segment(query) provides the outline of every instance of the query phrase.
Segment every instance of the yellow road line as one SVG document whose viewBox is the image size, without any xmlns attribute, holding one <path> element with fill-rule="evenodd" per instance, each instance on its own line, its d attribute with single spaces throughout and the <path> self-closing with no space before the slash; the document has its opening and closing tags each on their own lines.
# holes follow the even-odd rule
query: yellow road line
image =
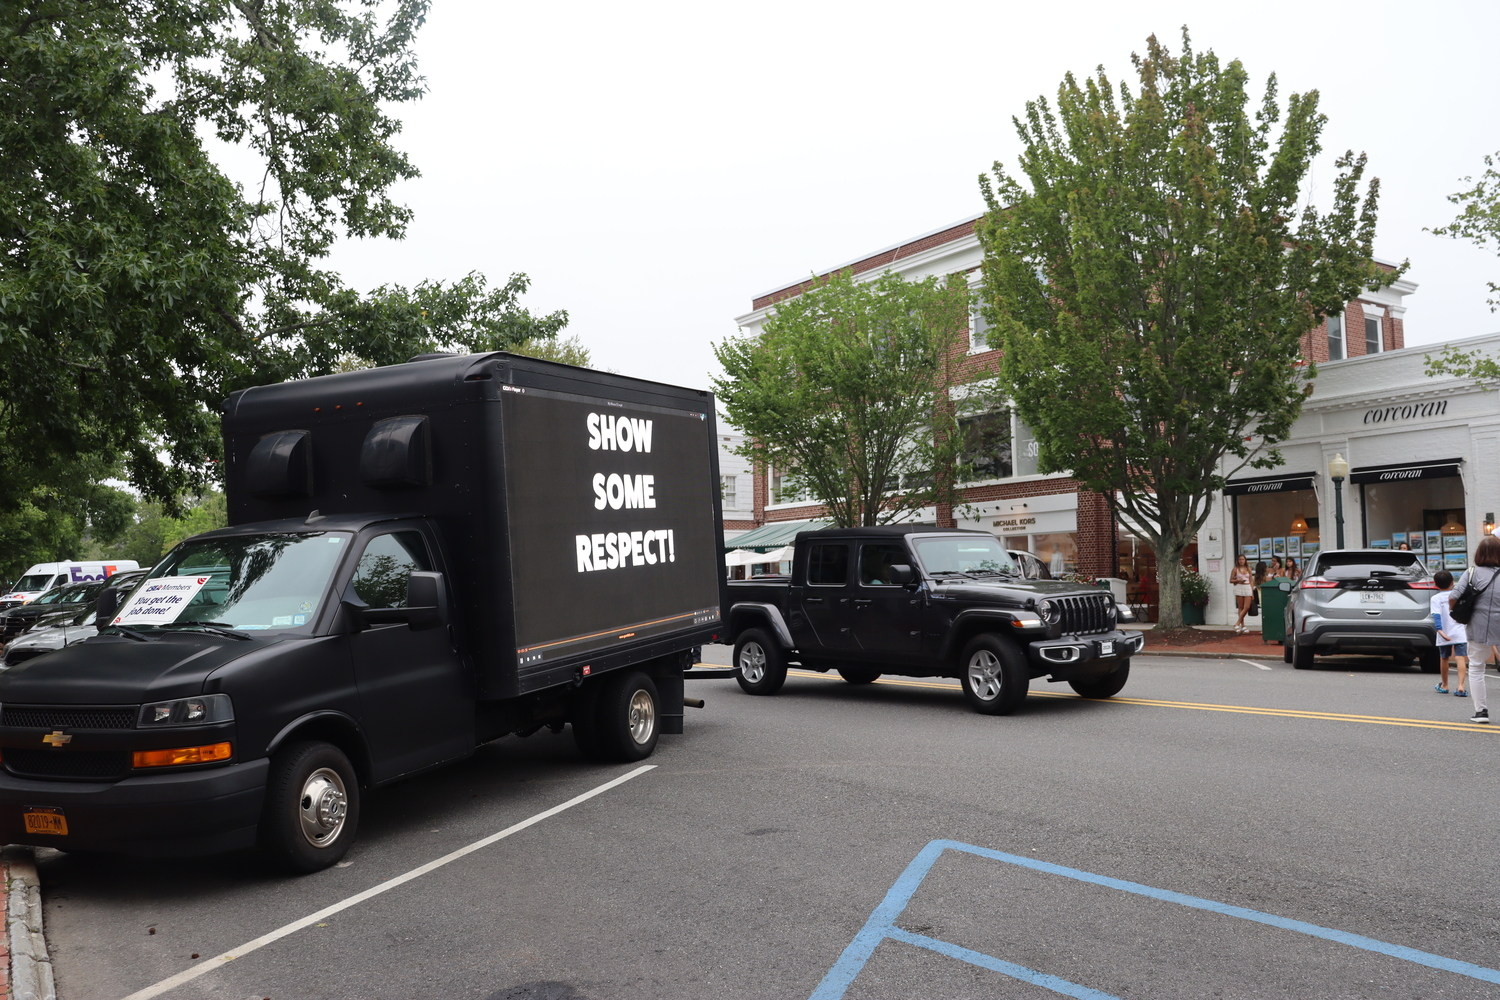
<svg viewBox="0 0 1500 1000">
<path fill-rule="evenodd" d="M 1490 725 L 1392 717 L 1385 717 L 1286 709 L 1117 697 L 1107 699 L 1107 703 L 1153 707 L 1182 709 L 1330 721 L 1349 722 L 1472 732 L 1500 732 Z M 882 677 L 874 683 L 955 691 L 962 690 L 958 684 Z M 1052 691 L 1032 691 L 1030 697 L 1086 700 L 1075 694 Z M 812 679 L 839 680 L 838 675 L 796 670 L 791 670 L 788 675 Z"/>
</svg>

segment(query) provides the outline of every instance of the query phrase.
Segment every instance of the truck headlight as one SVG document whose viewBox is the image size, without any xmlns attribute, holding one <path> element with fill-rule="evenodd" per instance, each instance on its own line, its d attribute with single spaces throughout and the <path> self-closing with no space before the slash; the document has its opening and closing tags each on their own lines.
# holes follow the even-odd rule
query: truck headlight
<svg viewBox="0 0 1500 1000">
<path fill-rule="evenodd" d="M 140 711 L 137 724 L 138 728 L 157 728 L 179 726 L 193 726 L 233 721 L 232 702 L 227 694 L 211 694 L 142 705 Z"/>
<path fill-rule="evenodd" d="M 1060 617 L 1060 613 L 1054 603 L 1048 600 L 1042 600 L 1037 603 L 1036 608 L 1037 612 L 1044 621 L 1048 623 L 1056 622 Z"/>
</svg>

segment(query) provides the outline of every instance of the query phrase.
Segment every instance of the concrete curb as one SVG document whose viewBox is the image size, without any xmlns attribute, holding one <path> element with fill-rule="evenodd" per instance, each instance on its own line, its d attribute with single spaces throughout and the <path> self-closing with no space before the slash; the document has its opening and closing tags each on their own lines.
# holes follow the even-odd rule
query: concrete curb
<svg viewBox="0 0 1500 1000">
<path fill-rule="evenodd" d="M 1197 647 L 1170 650 L 1152 649 L 1148 647 L 1136 655 L 1147 656 L 1159 656 L 1189 658 L 1234 659 L 1281 661 L 1284 656 L 1280 653 L 1250 653 L 1225 650 L 1215 651 Z"/>
<path fill-rule="evenodd" d="M 6 942 L 9 948 L 10 965 L 9 1000 L 56 1000 L 53 971 L 44 935 L 40 883 L 36 868 L 34 850 L 28 847 L 9 846 L 0 851 L 0 859 L 6 870 Z"/>
</svg>

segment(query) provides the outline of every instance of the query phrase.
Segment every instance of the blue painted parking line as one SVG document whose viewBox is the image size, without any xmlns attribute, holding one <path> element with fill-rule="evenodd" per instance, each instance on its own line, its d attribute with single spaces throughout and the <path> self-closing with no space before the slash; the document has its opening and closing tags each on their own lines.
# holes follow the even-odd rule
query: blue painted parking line
<svg viewBox="0 0 1500 1000">
<path fill-rule="evenodd" d="M 840 1000 L 881 942 L 888 939 L 920 947 L 1042 987 L 1062 995 L 1089 1000 L 1118 1000 L 1112 995 L 953 944 L 903 930 L 895 923 L 943 851 L 951 850 L 1160 900 L 1292 931 L 1490 983 L 1500 984 L 1500 971 L 1403 946 L 1297 920 L 954 841 L 936 839 L 925 846 L 903 872 L 811 996 L 809 1000 Z"/>
</svg>

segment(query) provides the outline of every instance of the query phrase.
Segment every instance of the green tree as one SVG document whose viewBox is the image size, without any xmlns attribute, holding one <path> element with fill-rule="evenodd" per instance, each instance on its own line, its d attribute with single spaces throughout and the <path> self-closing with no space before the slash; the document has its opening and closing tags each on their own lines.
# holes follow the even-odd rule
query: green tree
<svg viewBox="0 0 1500 1000">
<path fill-rule="evenodd" d="M 557 333 L 566 314 L 535 317 L 518 306 L 524 274 L 492 290 L 481 276 L 356 293 L 321 264 L 339 238 L 402 237 L 411 213 L 388 195 L 392 185 L 418 172 L 394 142 L 401 127 L 390 110 L 424 93 L 412 48 L 429 0 L 114 0 L 15 0 L 0 8 L 0 348 L 0 511 L 16 511 L 60 458 L 119 464 L 133 485 L 170 508 L 212 478 L 210 461 L 220 450 L 215 404 L 233 388 L 329 372 L 346 353 L 382 365 L 434 348 L 491 349 Z M 249 187 L 235 182 L 217 161 L 252 164 Z"/>
<path fill-rule="evenodd" d="M 565 339 L 557 338 L 532 338 L 505 349 L 515 354 L 587 368 L 594 368 L 591 352 L 583 343 L 580 337 L 575 335 Z"/>
<path fill-rule="evenodd" d="M 1023 145 L 1019 180 L 996 163 L 994 180 L 980 177 L 989 211 L 981 226 L 986 310 L 1003 343 L 1002 381 L 1024 420 L 1037 432 L 1042 471 L 1070 471 L 1085 487 L 1103 493 L 1121 518 L 1147 538 L 1157 551 L 1162 626 L 1180 627 L 1181 553 L 1202 525 L 1227 470 L 1274 465 L 1315 372 L 1300 356 L 1302 337 L 1361 290 L 1394 280 L 1371 262 L 1379 181 L 1358 196 L 1366 158 L 1349 153 L 1339 159 L 1332 210 L 1322 216 L 1305 200 L 1303 187 L 1325 123 L 1315 91 L 1290 97 L 1283 112 L 1272 76 L 1258 108 L 1252 106 L 1244 66 L 1193 50 L 1184 29 L 1182 55 L 1175 58 L 1151 37 L 1145 58 L 1134 56 L 1138 89 L 1114 85 L 1101 69 L 1081 86 L 1070 73 L 1059 88 L 1055 110 L 1044 97 L 1028 103 L 1024 120 L 1014 120 Z"/>
<path fill-rule="evenodd" d="M 1450 224 L 1432 229 L 1434 234 L 1470 240 L 1482 247 L 1490 247 L 1500 254 L 1500 171 L 1497 167 L 1498 154 L 1484 156 L 1485 172 L 1477 178 L 1471 176 L 1465 177 L 1462 182 L 1473 186 L 1449 196 L 1449 201 L 1463 207 L 1461 212 Z M 1492 281 L 1487 283 L 1491 294 L 1497 296 L 1488 300 L 1493 312 L 1500 308 L 1500 283 Z"/>
<path fill-rule="evenodd" d="M 968 294 L 961 279 L 908 281 L 889 273 L 865 282 L 846 272 L 816 280 L 806 291 L 777 305 L 758 336 L 731 337 L 714 348 L 725 373 L 713 386 L 730 421 L 746 434 L 745 456 L 783 473 L 783 489 L 816 498 L 840 527 L 886 524 L 916 509 L 952 499 L 956 463 L 964 445 L 946 395 L 958 337 L 967 326 Z"/>
</svg>

